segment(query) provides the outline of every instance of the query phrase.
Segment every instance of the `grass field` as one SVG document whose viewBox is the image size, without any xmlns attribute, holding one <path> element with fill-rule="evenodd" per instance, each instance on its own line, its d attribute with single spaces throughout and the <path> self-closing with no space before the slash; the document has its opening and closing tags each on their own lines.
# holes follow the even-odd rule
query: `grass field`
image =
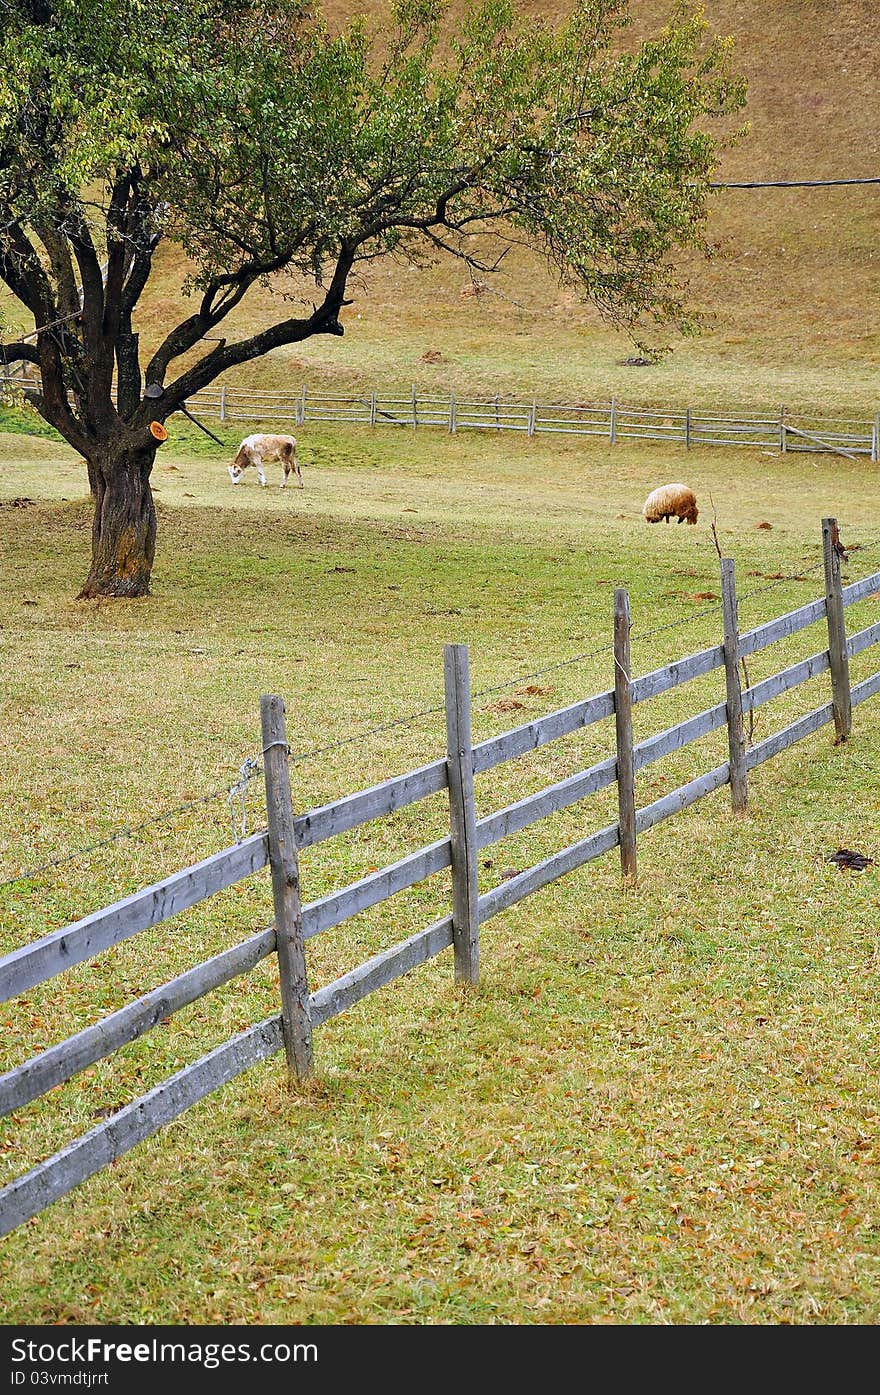
<svg viewBox="0 0 880 1395">
<path fill-rule="evenodd" d="M 840 845 L 880 858 L 880 729 L 875 701 L 856 710 L 851 741 L 835 749 L 828 728 L 754 772 L 749 817 L 733 819 L 724 790 L 641 839 L 639 885 L 623 890 L 613 853 L 487 924 L 478 991 L 455 988 L 449 952 L 318 1030 L 315 1084 L 291 1095 L 278 1057 L 246 1074 L 0 1243 L 0 1286 L 6 1323 L 559 1324 L 583 1323 L 870 1324 L 880 1319 L 877 1110 L 878 867 L 843 874 L 825 860 Z M 612 588 L 630 587 L 636 673 L 719 640 L 714 514 L 723 550 L 736 559 L 744 629 L 821 594 L 820 518 L 838 517 L 853 580 L 880 565 L 877 466 L 840 459 L 426 432 L 390 434 L 307 426 L 301 433 L 304 491 L 229 484 L 223 453 L 192 429 L 176 427 L 154 471 L 161 528 L 153 597 L 139 602 L 77 603 L 88 560 L 90 517 L 83 467 L 54 440 L 0 434 L 0 506 L 3 800 L 0 809 L 1 948 L 10 950 L 232 841 L 225 791 L 259 743 L 259 694 L 285 696 L 297 807 L 306 808 L 443 754 L 442 645 L 470 644 L 476 740 L 609 686 Z M 2 1070 L 271 921 L 271 890 L 265 873 L 3 1007 Z M 4 1182 L 201 1053 L 278 1007 L 271 961 L 0 1125 Z M 310 983 L 317 987 L 447 910 L 450 884 L 444 874 L 308 944 Z M 301 871 L 307 900 L 444 832 L 442 798 L 308 852 Z M 481 814 L 609 754 L 614 738 L 607 722 L 479 779 Z M 480 889 L 614 818 L 610 791 L 486 852 Z M 649 487 L 679 477 L 693 484 L 703 509 L 697 527 L 646 527 L 638 512 Z M 720 699 L 724 679 L 717 673 L 637 709 L 637 739 Z M 643 772 L 640 804 L 724 758 L 723 733 Z M 822 678 L 759 713 L 756 740 L 826 698 Z M 823 645 L 818 626 L 751 660 L 752 682 Z M 853 629 L 878 618 L 876 596 L 847 612 Z M 247 827 L 261 827 L 265 808 L 255 781 Z M 854 680 L 877 668 L 876 649 L 853 661 Z M 61 859 L 27 881 L 18 874 Z"/>
</svg>

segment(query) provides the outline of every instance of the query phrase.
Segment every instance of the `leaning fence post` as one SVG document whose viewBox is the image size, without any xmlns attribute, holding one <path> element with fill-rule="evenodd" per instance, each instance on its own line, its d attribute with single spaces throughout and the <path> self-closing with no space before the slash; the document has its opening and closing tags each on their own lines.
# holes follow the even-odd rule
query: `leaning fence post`
<svg viewBox="0 0 880 1395">
<path fill-rule="evenodd" d="M 269 849 L 275 914 L 276 948 L 279 965 L 282 1023 L 289 1078 L 301 1081 L 311 1075 L 313 1064 L 312 1036 L 297 853 L 290 786 L 287 742 L 283 700 L 280 696 L 263 695 L 260 702 L 264 768 L 267 801 Z"/>
<path fill-rule="evenodd" d="M 832 702 L 837 744 L 844 741 L 850 735 L 852 720 L 850 682 L 846 631 L 840 565 L 842 550 L 836 518 L 822 519 L 822 531 L 829 652 L 832 687 Z"/>
<path fill-rule="evenodd" d="M 723 646 L 726 686 L 726 700 L 729 758 L 729 778 L 733 811 L 739 814 L 746 813 L 748 805 L 747 770 L 739 652 L 738 613 L 734 559 L 721 558 L 721 579 L 724 635 Z"/>
<path fill-rule="evenodd" d="M 634 782 L 632 711 L 630 665 L 630 613 L 628 592 L 622 588 L 616 588 L 614 595 L 614 675 L 619 833 L 621 868 L 624 878 L 634 880 L 637 873 L 635 789 Z"/>
<path fill-rule="evenodd" d="M 471 705 L 468 646 L 460 644 L 449 644 L 444 647 L 444 665 L 449 797 L 452 855 L 453 899 L 454 971 L 456 980 L 476 985 L 479 975 L 479 936 L 478 873 L 473 760 L 471 734 Z"/>
</svg>

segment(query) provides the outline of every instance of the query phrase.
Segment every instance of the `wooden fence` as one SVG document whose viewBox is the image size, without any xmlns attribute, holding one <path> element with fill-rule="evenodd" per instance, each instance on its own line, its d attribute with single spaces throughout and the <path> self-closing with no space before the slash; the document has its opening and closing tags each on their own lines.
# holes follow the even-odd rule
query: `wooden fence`
<svg viewBox="0 0 880 1395">
<path fill-rule="evenodd" d="M 187 405 L 194 411 L 225 421 L 290 421 L 300 426 L 309 421 L 409 428 L 438 427 L 453 433 L 463 430 L 519 431 L 531 436 L 547 434 L 594 436 L 613 444 L 626 440 L 655 440 L 693 446 L 740 446 L 778 451 L 832 452 L 853 458 L 864 456 L 880 462 L 880 413 L 870 422 L 843 417 L 792 416 L 783 406 L 774 412 L 731 415 L 710 409 L 678 408 L 644 409 L 616 401 L 570 404 L 514 401 L 500 395 L 483 400 L 459 400 L 455 393 L 420 396 L 414 384 L 408 395 L 380 395 L 374 390 L 367 393 L 334 394 L 309 392 L 304 385 L 299 392 L 259 391 L 218 385 L 196 393 Z"/>
<path fill-rule="evenodd" d="M 844 609 L 880 589 L 880 571 L 843 587 L 835 522 L 822 520 L 825 595 L 743 634 L 738 631 L 734 563 L 722 561 L 722 642 L 633 679 L 629 659 L 629 605 L 626 591 L 615 591 L 614 687 L 474 745 L 471 738 L 468 650 L 460 644 L 445 649 L 447 754 L 421 767 L 297 816 L 292 809 L 283 701 L 275 695 L 261 698 L 261 717 L 269 828 L 0 959 L 0 1000 L 8 1000 L 267 867 L 271 867 L 275 924 L 205 961 L 0 1076 L 0 1114 L 19 1109 L 274 953 L 279 961 L 281 1012 L 238 1034 L 130 1103 L 0 1190 L 0 1234 L 8 1233 L 228 1081 L 284 1048 L 291 1079 L 305 1079 L 313 1069 L 313 1030 L 366 996 L 452 946 L 455 978 L 467 984 L 479 980 L 479 930 L 488 920 L 555 880 L 619 846 L 623 875 L 636 877 L 638 839 L 648 830 L 729 782 L 735 811 L 746 810 L 748 772 L 833 720 L 838 742 L 849 737 L 852 709 L 880 691 L 880 671 L 851 686 L 848 660 L 880 641 L 880 620 L 847 637 Z M 302 903 L 298 852 L 445 790 L 449 801 L 449 835 L 318 900 Z M 441 918 L 313 993 L 309 991 L 305 941 L 447 868 L 452 870 L 452 907 Z M 615 754 L 482 818 L 476 814 L 474 777 L 610 716 L 615 718 Z M 617 782 L 619 819 L 480 894 L 477 875 L 479 851 Z M 636 804 L 636 777 L 645 767 L 726 725 L 729 759 L 641 808 Z M 725 699 L 636 745 L 632 728 L 633 706 L 723 667 Z M 744 739 L 744 715 L 827 670 L 831 676 L 831 699 L 752 747 Z M 823 619 L 827 625 L 827 647 L 744 689 L 740 680 L 741 660 Z"/>
<path fill-rule="evenodd" d="M 328 422 L 408 428 L 435 427 L 454 433 L 464 430 L 519 431 L 529 435 L 560 434 L 598 437 L 612 444 L 627 440 L 656 440 L 692 446 L 739 446 L 786 452 L 827 452 L 880 462 L 880 412 L 869 422 L 839 415 L 822 417 L 790 414 L 784 405 L 772 412 L 729 414 L 710 408 L 642 408 L 616 400 L 574 404 L 517 401 L 501 394 L 478 400 L 459 399 L 455 393 L 419 395 L 414 384 L 408 394 L 381 395 L 376 391 L 335 394 L 309 391 L 305 385 L 297 392 L 256 390 L 217 384 L 198 392 L 188 400 L 187 410 L 225 422 Z M 27 364 L 0 366 L 0 399 L 35 382 L 35 370 Z"/>
</svg>

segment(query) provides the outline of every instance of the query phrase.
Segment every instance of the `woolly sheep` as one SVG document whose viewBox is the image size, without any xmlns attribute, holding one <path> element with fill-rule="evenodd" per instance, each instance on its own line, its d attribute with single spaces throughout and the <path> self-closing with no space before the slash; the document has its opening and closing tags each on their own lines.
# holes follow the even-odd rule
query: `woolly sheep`
<svg viewBox="0 0 880 1395">
<path fill-rule="evenodd" d="M 686 521 L 690 524 L 697 524 L 698 510 L 695 495 L 689 487 L 680 483 L 671 483 L 657 488 L 650 493 L 643 506 L 643 516 L 647 522 L 654 523 L 663 520 L 668 522 L 671 517 L 677 517 L 680 523 Z"/>
</svg>

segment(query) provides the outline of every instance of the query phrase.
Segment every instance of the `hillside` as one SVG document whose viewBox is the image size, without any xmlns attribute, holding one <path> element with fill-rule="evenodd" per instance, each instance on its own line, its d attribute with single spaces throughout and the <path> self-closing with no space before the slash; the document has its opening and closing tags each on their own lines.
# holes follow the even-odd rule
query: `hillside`
<svg viewBox="0 0 880 1395">
<path fill-rule="evenodd" d="M 539 259 L 517 254 L 477 301 L 465 267 L 453 261 L 422 269 L 388 262 L 375 265 L 354 288 L 344 340 L 316 340 L 244 368 L 230 381 L 257 386 L 359 387 L 416 384 L 423 390 L 543 395 L 571 400 L 614 394 L 629 402 L 732 402 L 873 413 L 880 401 L 880 336 L 875 310 L 880 259 L 880 185 L 804 189 L 719 190 L 709 220 L 715 260 L 686 263 L 693 301 L 707 317 L 700 339 L 674 342 L 674 354 L 655 367 L 626 364 L 636 353 L 628 339 L 607 329 L 592 310 L 555 286 Z M 875 0 L 838 0 L 832 8 L 820 0 L 707 0 L 704 11 L 712 31 L 733 35 L 738 68 L 749 81 L 748 137 L 725 155 L 719 181 L 863 178 L 880 175 L 880 138 L 874 93 L 876 33 Z M 141 330 L 148 341 L 176 310 L 182 267 L 173 247 L 163 253 Z M 639 0 L 628 42 L 657 29 L 672 12 L 672 0 Z M 237 329 L 267 324 L 272 316 L 274 296 L 264 290 L 239 317 Z M 333 0 L 324 8 L 331 25 L 358 11 L 381 17 L 381 4 L 352 6 Z M 550 17 L 564 10 L 560 4 L 528 3 L 533 14 Z M 308 301 L 308 287 L 287 282 L 277 289 Z"/>
</svg>

